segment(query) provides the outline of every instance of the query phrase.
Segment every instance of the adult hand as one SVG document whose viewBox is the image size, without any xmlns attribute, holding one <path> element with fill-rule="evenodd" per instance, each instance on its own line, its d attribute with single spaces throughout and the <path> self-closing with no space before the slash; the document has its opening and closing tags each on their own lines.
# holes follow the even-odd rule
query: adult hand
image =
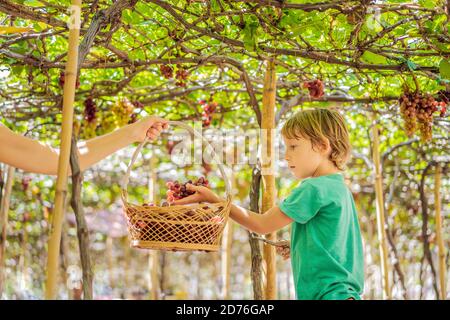
<svg viewBox="0 0 450 320">
<path fill-rule="evenodd" d="M 169 124 L 168 125 L 168 120 L 162 118 L 151 116 L 149 116 L 134 123 L 130 125 L 132 132 L 133 139 L 137 142 L 141 142 L 145 139 L 146 135 L 151 141 L 155 141 L 160 135 L 163 130 L 168 128 Z"/>
</svg>

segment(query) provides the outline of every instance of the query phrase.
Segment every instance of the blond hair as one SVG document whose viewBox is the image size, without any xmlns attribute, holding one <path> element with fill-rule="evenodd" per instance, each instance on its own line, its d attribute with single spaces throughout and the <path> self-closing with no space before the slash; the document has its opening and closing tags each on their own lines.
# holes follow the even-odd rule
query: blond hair
<svg viewBox="0 0 450 320">
<path fill-rule="evenodd" d="M 289 139 L 297 139 L 302 138 L 311 140 L 313 148 L 319 146 L 323 146 L 325 142 L 325 138 L 329 140 L 331 151 L 329 158 L 339 170 L 343 170 L 350 156 L 351 150 L 351 146 L 349 140 L 349 134 L 343 116 L 336 111 L 327 109 L 311 109 L 313 110 L 300 111 L 288 119 L 284 124 L 281 132 L 283 136 Z"/>
</svg>

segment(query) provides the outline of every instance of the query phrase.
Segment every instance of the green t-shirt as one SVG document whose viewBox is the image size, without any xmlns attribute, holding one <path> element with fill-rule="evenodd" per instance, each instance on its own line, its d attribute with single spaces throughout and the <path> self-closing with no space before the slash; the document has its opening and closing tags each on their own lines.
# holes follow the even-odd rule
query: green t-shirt
<svg viewBox="0 0 450 320">
<path fill-rule="evenodd" d="M 354 298 L 359 300 L 363 290 L 364 274 L 363 246 L 357 214 L 352 194 L 345 184 L 343 176 L 338 173 L 303 180 L 279 206 L 280 210 L 294 220 L 291 230 L 291 260 L 297 299 L 306 300 L 317 300 L 321 299 L 330 300 Z"/>
</svg>

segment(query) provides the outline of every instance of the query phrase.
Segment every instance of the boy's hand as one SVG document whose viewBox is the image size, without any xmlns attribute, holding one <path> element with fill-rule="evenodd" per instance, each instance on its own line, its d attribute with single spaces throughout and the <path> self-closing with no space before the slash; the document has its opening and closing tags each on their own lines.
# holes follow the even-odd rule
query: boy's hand
<svg viewBox="0 0 450 320">
<path fill-rule="evenodd" d="M 287 241 L 284 241 L 280 242 L 280 244 L 276 246 L 276 253 L 281 256 L 282 256 L 284 260 L 286 260 L 290 258 L 290 242 L 286 240 Z"/>
<path fill-rule="evenodd" d="M 186 204 L 203 202 L 214 203 L 222 201 L 215 193 L 208 188 L 204 186 L 196 186 L 192 184 L 187 184 L 185 188 L 189 191 L 195 191 L 195 194 L 189 196 L 182 199 L 176 200 L 170 204 L 177 205 L 182 205 Z"/>
<path fill-rule="evenodd" d="M 168 128 L 168 121 L 162 118 L 151 116 L 149 116 L 130 125 L 132 132 L 133 139 L 137 142 L 142 142 L 147 135 L 151 141 L 155 141 L 158 136 L 160 135 L 163 130 Z"/>
</svg>

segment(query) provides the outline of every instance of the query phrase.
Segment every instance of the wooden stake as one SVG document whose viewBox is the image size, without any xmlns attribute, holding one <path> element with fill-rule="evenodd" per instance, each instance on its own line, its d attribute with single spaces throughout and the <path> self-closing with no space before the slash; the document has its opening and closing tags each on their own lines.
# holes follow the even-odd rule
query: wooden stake
<svg viewBox="0 0 450 320">
<path fill-rule="evenodd" d="M 6 183 L 4 188 L 4 192 L 0 206 L 0 300 L 3 294 L 4 280 L 4 271 L 5 251 L 7 231 L 9 206 L 12 187 L 14 182 L 14 178 L 15 168 L 9 166 L 7 170 L 6 179 Z"/>
<path fill-rule="evenodd" d="M 73 119 L 73 107 L 75 95 L 75 87 L 77 75 L 78 47 L 79 42 L 80 22 L 81 0 L 72 0 L 71 15 L 69 25 L 69 40 L 68 59 L 65 71 L 65 80 L 63 94 L 63 115 L 61 135 L 61 143 L 58 164 L 58 174 L 57 178 L 54 211 L 48 244 L 48 252 L 45 299 L 56 299 L 57 295 L 58 263 L 61 235 L 62 224 L 64 213 L 64 201 L 66 197 L 67 189 L 67 180 L 69 165 L 71 143 Z"/>
<path fill-rule="evenodd" d="M 388 250 L 386 238 L 384 206 L 382 182 L 382 176 L 380 160 L 379 145 L 379 139 L 378 128 L 374 119 L 372 128 L 373 138 L 373 159 L 375 170 L 375 189 L 376 197 L 377 219 L 377 223 L 379 247 L 381 265 L 383 296 L 384 299 L 391 299 L 391 293 L 389 285 L 388 255 Z"/>
<path fill-rule="evenodd" d="M 446 255 L 442 233 L 442 227 L 441 204 L 440 192 L 441 180 L 441 168 L 438 163 L 436 167 L 435 178 L 435 209 L 436 231 L 436 239 L 438 247 L 438 256 L 440 291 L 440 299 L 445 301 L 446 297 L 446 266 L 445 259 Z"/>
<path fill-rule="evenodd" d="M 262 149 L 262 178 L 264 191 L 262 195 L 262 214 L 273 207 L 275 203 L 275 198 L 274 151 L 275 112 L 276 77 L 275 66 L 273 58 L 267 62 L 267 68 L 265 76 L 263 93 L 262 132 L 262 139 L 261 143 Z M 264 258 L 266 266 L 266 276 L 265 299 L 272 300 L 276 298 L 277 289 L 276 288 L 276 263 L 275 248 L 264 243 Z M 276 233 L 271 233 L 265 237 L 270 240 L 276 241 Z"/>
</svg>

